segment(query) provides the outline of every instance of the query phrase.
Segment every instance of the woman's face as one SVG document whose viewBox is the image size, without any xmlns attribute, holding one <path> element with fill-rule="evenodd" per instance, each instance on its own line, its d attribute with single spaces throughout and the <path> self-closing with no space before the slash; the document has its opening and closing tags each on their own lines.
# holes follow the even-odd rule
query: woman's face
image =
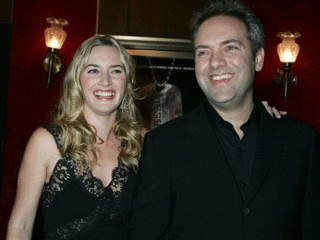
<svg viewBox="0 0 320 240">
<path fill-rule="evenodd" d="M 113 114 L 115 114 L 124 96 L 126 85 L 126 77 L 125 68 L 120 58 L 119 50 L 112 46 L 98 46 L 93 48 L 89 56 L 88 61 L 83 71 L 80 76 L 80 82 L 85 96 L 84 109 L 85 115 L 92 114 L 106 116 Z"/>
</svg>

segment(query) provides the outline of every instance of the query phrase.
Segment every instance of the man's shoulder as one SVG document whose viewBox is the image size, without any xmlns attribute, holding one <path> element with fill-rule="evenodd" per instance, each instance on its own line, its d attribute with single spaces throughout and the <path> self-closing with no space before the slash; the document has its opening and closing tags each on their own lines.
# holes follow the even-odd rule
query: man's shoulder
<svg viewBox="0 0 320 240">
<path fill-rule="evenodd" d="M 290 128 L 288 129 L 297 128 L 297 129 L 304 128 L 311 128 L 313 127 L 309 124 L 293 117 L 287 116 L 282 116 L 280 119 L 276 119 L 276 120 L 282 128 Z"/>
<path fill-rule="evenodd" d="M 267 121 L 268 123 L 273 125 L 273 127 L 282 129 L 283 130 L 289 130 L 296 131 L 308 129 L 313 129 L 315 128 L 311 125 L 307 123 L 293 117 L 287 116 L 281 116 L 281 118 L 280 119 L 270 116 L 270 114 L 266 111 L 265 107 L 260 104 L 260 109 L 262 120 L 263 121 Z"/>
<path fill-rule="evenodd" d="M 268 127 L 269 130 L 273 129 L 275 131 L 282 134 L 284 137 L 285 135 L 288 140 L 301 139 L 307 139 L 313 136 L 313 137 L 317 135 L 315 129 L 312 125 L 295 118 L 286 116 L 282 116 L 281 119 L 277 119 L 270 116 L 268 116 L 264 118 L 267 119 L 268 125 L 270 124 L 273 128 Z M 266 126 L 265 124 L 262 126 Z"/>
<path fill-rule="evenodd" d="M 313 126 L 312 125 L 297 119 L 290 117 L 283 116 L 282 118 L 278 120 L 279 123 L 281 128 L 288 131 L 292 131 L 301 133 L 301 134 L 309 132 L 315 132 L 315 130 Z"/>
<path fill-rule="evenodd" d="M 173 134 L 180 134 L 180 132 L 185 130 L 190 124 L 194 124 L 197 120 L 203 114 L 202 110 L 203 111 L 201 106 L 199 106 L 199 107 L 189 112 L 185 113 L 181 116 L 163 124 L 159 126 L 151 131 L 152 135 Z"/>
</svg>

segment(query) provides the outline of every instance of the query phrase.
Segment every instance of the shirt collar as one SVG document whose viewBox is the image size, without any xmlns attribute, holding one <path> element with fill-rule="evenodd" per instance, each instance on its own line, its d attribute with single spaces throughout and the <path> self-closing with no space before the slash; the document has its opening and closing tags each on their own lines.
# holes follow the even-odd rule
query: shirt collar
<svg viewBox="0 0 320 240">
<path fill-rule="evenodd" d="M 217 112 L 211 105 L 206 98 L 204 101 L 204 108 L 207 115 L 213 127 L 215 127 L 221 122 L 226 122 L 226 121 L 222 119 L 222 118 Z M 241 126 L 245 126 L 251 122 L 253 122 L 258 128 L 260 124 L 260 116 L 259 101 L 254 95 L 253 99 L 254 103 L 254 107 L 247 122 Z"/>
<path fill-rule="evenodd" d="M 215 127 L 219 122 L 224 121 L 221 117 L 208 101 L 205 97 L 204 104 L 204 108 L 207 115 L 213 127 Z"/>
</svg>

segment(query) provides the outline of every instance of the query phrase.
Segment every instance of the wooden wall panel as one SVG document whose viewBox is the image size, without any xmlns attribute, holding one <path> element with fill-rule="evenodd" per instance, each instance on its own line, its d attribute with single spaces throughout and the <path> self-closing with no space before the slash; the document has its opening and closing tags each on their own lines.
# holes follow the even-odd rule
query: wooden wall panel
<svg viewBox="0 0 320 240">
<path fill-rule="evenodd" d="M 185 39 L 189 38 L 189 25 L 192 12 L 202 6 L 205 0 L 193 1 L 187 2 L 184 0 L 164 0 L 160 1 L 154 0 L 119 0 L 116 5 L 107 0 L 100 0 L 99 13 L 99 22 L 98 33 L 105 34 L 118 35 L 151 37 L 172 38 L 180 38 Z"/>
<path fill-rule="evenodd" d="M 168 5 L 168 36 L 175 38 L 189 39 L 189 30 L 190 20 L 194 11 L 198 9 L 203 5 L 206 0 L 202 0 L 192 1 L 187 2 L 187 4 L 185 0 L 175 0 L 170 2 Z"/>
<path fill-rule="evenodd" d="M 99 27 L 98 33 L 108 34 L 113 35 L 129 35 L 130 31 L 130 0 L 119 0 L 115 1 L 105 0 L 99 0 L 99 8 L 100 10 L 98 15 Z"/>
<path fill-rule="evenodd" d="M 131 18 L 130 32 L 132 36 L 139 36 L 160 37 L 167 37 L 167 24 L 168 26 L 167 19 L 167 0 L 160 1 L 154 0 L 131 0 L 131 13 L 130 20 Z"/>
</svg>

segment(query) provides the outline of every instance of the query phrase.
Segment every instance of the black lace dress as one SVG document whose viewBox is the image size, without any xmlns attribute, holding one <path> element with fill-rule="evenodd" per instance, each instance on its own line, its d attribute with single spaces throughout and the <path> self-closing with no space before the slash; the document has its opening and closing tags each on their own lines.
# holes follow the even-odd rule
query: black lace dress
<svg viewBox="0 0 320 240">
<path fill-rule="evenodd" d="M 105 188 L 100 180 L 91 174 L 85 174 L 81 176 L 77 176 L 75 165 L 74 161 L 67 155 L 58 161 L 51 175 L 49 182 L 45 184 L 40 200 L 40 204 L 44 218 L 46 239 L 75 239 L 79 240 L 84 239 L 104 239 L 127 239 L 127 232 L 128 222 L 130 218 L 131 200 L 135 183 L 135 173 L 119 163 L 119 166 L 114 169 L 112 173 L 112 182 Z M 52 125 L 43 126 L 53 135 L 59 149 L 61 146 L 61 138 L 56 128 Z"/>
</svg>

